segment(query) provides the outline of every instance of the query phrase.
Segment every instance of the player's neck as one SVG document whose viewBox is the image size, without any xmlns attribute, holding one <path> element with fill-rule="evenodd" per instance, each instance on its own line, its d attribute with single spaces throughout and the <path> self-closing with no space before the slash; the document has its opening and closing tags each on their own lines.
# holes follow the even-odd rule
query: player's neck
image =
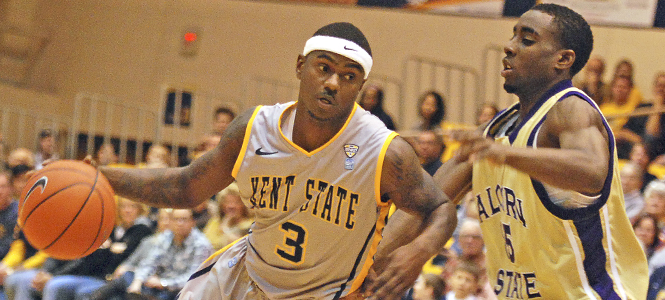
<svg viewBox="0 0 665 300">
<path fill-rule="evenodd" d="M 543 85 L 535 86 L 532 88 L 528 88 L 523 91 L 514 93 L 518 96 L 520 105 L 519 118 L 518 122 L 521 122 L 523 117 L 526 116 L 541 98 L 547 92 L 560 82 L 566 79 L 562 79 L 558 80 L 553 80 L 548 83 Z"/>
<path fill-rule="evenodd" d="M 323 121 L 315 119 L 302 110 L 298 110 L 295 117 L 292 137 L 292 141 L 306 151 L 312 151 L 322 146 L 332 139 L 343 127 L 346 121 L 346 117 L 344 120 L 329 120 Z"/>
</svg>

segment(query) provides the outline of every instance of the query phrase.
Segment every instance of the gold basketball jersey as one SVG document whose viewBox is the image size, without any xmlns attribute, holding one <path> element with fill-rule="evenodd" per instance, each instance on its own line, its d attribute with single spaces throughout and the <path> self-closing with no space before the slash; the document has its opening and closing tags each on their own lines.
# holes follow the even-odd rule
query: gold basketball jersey
<svg viewBox="0 0 665 300">
<path fill-rule="evenodd" d="M 609 170 L 599 199 L 587 208 L 565 209 L 553 203 L 542 183 L 519 171 L 505 165 L 495 165 L 483 159 L 473 164 L 473 193 L 477 202 L 483 235 L 487 249 L 487 270 L 491 285 L 500 299 L 622 299 L 643 300 L 646 296 L 648 281 L 646 258 L 635 236 L 625 211 L 617 164 L 614 137 L 608 124 L 603 118 L 610 142 Z M 597 109 L 595 103 L 579 89 L 573 88 L 570 81 L 563 81 L 547 92 L 515 128 L 506 136 L 494 135 L 509 125 L 519 108 L 519 103 L 505 110 L 491 122 L 485 131 L 486 135 L 494 138 L 496 142 L 515 147 L 534 147 L 538 131 L 551 107 L 558 101 L 572 95 L 579 96 Z"/>
<path fill-rule="evenodd" d="M 247 128 L 241 153 L 233 171 L 243 199 L 256 215 L 248 237 L 249 245 L 246 256 L 246 266 L 249 275 L 270 299 L 337 299 L 359 288 L 371 266 L 391 202 L 380 198 L 381 169 L 387 148 L 396 134 L 386 128 L 380 120 L 356 104 L 345 125 L 328 143 L 312 151 L 306 151 L 292 141 L 288 130 L 282 131 L 282 121 L 293 115 L 296 104 L 288 103 L 257 108 Z"/>
</svg>

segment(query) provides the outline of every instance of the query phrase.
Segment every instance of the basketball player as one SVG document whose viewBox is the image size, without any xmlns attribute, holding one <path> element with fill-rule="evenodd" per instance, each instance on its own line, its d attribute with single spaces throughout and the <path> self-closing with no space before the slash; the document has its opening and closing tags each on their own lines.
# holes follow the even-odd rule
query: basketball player
<svg viewBox="0 0 665 300">
<path fill-rule="evenodd" d="M 435 178 L 451 196 L 463 192 L 462 186 L 471 183 L 476 200 L 487 251 L 487 269 L 491 284 L 499 299 L 645 299 L 648 281 L 646 260 L 632 230 L 624 209 L 613 132 L 593 101 L 580 90 L 572 86 L 571 79 L 585 64 L 592 50 L 593 38 L 590 27 L 580 15 L 565 7 L 552 4 L 540 4 L 523 14 L 513 29 L 513 35 L 505 47 L 502 73 L 505 90 L 518 96 L 519 102 L 502 112 L 479 132 L 465 132 L 457 136 L 462 143 L 460 153 L 439 169 Z"/>
<path fill-rule="evenodd" d="M 237 117 L 224 133 L 218 146 L 187 167 L 166 169 L 120 169 L 100 168 L 119 195 L 142 201 L 154 206 L 194 207 L 234 181 L 238 183 L 243 201 L 253 209 L 256 219 L 250 234 L 212 256 L 193 274 L 179 299 L 359 299 L 358 291 L 373 265 L 373 258 L 382 235 L 391 201 L 425 223 L 423 232 L 411 242 L 386 255 L 386 268 L 376 269 L 378 279 L 385 283 L 373 290 L 379 299 L 397 299 L 413 284 L 425 262 L 442 248 L 456 224 L 455 208 L 420 166 L 418 159 L 410 145 L 383 125 L 381 121 L 355 103 L 356 97 L 366 80 L 372 66 L 371 50 L 362 32 L 350 23 L 333 23 L 320 28 L 306 43 L 302 54 L 298 56 L 295 71 L 301 85 L 297 102 L 257 107 Z"/>
</svg>

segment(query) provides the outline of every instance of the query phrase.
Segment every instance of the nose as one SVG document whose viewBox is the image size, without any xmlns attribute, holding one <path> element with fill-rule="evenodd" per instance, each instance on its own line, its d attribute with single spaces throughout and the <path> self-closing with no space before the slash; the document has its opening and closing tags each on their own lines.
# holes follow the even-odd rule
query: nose
<svg viewBox="0 0 665 300">
<path fill-rule="evenodd" d="M 325 87 L 327 91 L 331 92 L 331 95 L 334 95 L 339 88 L 340 78 L 338 74 L 336 73 L 332 73 L 326 80 L 324 83 L 324 87 Z"/>
<path fill-rule="evenodd" d="M 504 49 L 503 49 L 506 56 L 512 56 L 516 53 L 515 52 L 513 44 L 513 39 L 511 39 L 504 45 Z"/>
</svg>

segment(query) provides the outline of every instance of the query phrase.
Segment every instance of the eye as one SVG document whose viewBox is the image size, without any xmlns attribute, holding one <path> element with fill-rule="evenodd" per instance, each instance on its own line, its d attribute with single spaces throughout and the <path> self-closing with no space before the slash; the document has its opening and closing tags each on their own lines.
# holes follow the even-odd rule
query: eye
<svg viewBox="0 0 665 300">
<path fill-rule="evenodd" d="M 320 71 L 325 72 L 323 73 L 327 73 L 330 69 L 328 65 L 324 64 L 320 64 L 318 67 Z"/>
<path fill-rule="evenodd" d="M 356 76 L 355 74 L 346 74 L 345 76 L 344 74 L 344 79 L 348 81 L 352 81 Z"/>
<path fill-rule="evenodd" d="M 530 46 L 536 43 L 534 42 L 536 41 L 531 40 L 524 38 L 526 39 L 522 39 L 522 44 L 526 46 Z"/>
</svg>

